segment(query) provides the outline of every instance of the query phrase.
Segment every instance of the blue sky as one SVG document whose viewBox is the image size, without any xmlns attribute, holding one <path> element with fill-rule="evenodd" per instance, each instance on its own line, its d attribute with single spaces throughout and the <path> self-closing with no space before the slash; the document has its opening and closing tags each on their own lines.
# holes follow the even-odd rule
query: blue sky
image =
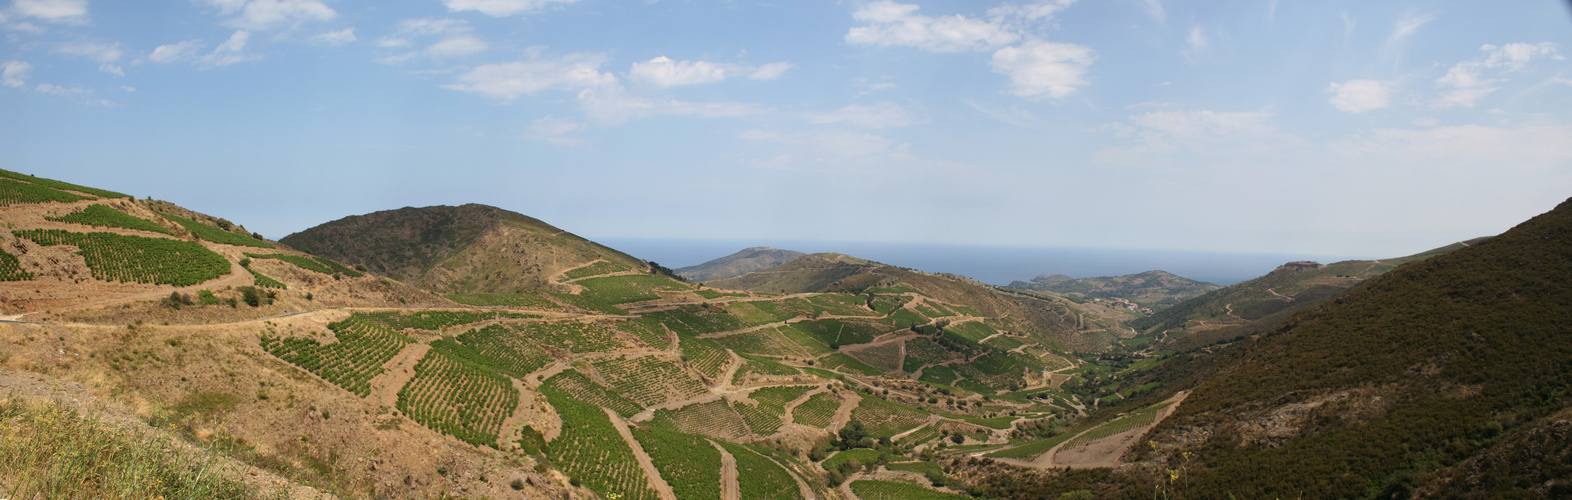
<svg viewBox="0 0 1572 500">
<path fill-rule="evenodd" d="M 4 167 L 173 201 L 276 237 L 344 216 L 400 207 L 481 202 L 525 213 L 588 237 L 811 240 L 1167 249 L 1382 257 L 1400 255 L 1506 229 L 1572 196 L 1572 14 L 1564 2 L 1051 0 L 1047 1 L 777 1 L 431 0 L 396 2 L 344 0 L 206 0 L 184 1 L 0 0 L 0 161 Z"/>
</svg>

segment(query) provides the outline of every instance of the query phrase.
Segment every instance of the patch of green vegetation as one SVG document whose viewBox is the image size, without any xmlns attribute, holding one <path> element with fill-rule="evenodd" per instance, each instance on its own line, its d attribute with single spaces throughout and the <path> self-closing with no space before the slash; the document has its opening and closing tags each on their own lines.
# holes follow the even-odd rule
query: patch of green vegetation
<svg viewBox="0 0 1572 500">
<path fill-rule="evenodd" d="M 707 392 L 707 388 L 699 381 L 691 377 L 678 366 L 654 356 L 628 357 L 624 356 L 595 362 L 591 364 L 607 383 L 622 396 L 644 407 L 654 406 L 674 399 L 678 400 L 692 398 Z"/>
<path fill-rule="evenodd" d="M 396 312 L 357 313 L 360 319 L 395 330 L 413 329 L 439 332 L 449 327 L 464 325 L 499 319 L 539 319 L 541 315 L 496 311 L 452 310 L 426 310 L 406 313 Z"/>
<path fill-rule="evenodd" d="M 593 298 L 585 295 L 577 295 L 564 293 L 546 292 L 551 296 L 565 304 L 595 313 L 601 313 L 621 315 L 626 315 L 627 311 L 616 306 Z"/>
<path fill-rule="evenodd" d="M 798 487 L 790 474 L 775 462 L 747 446 L 725 442 L 718 442 L 735 458 L 737 465 L 739 488 L 742 498 L 765 500 L 789 500 L 801 498 Z"/>
<path fill-rule="evenodd" d="M 501 325 L 493 324 L 482 328 L 469 330 L 455 339 L 457 343 L 446 348 L 447 351 L 471 361 L 520 378 L 545 366 L 552 358 L 545 350 L 517 335 L 511 330 Z M 452 343 L 446 340 L 433 342 L 433 347 L 440 343 Z"/>
<path fill-rule="evenodd" d="M 587 266 L 568 271 L 563 275 L 570 280 L 631 270 L 628 266 L 620 263 L 602 260 Z"/>
<path fill-rule="evenodd" d="M 642 410 L 642 407 L 574 370 L 567 370 L 546 380 L 542 387 L 543 393 L 548 389 L 554 392 L 569 396 L 577 401 L 581 401 L 598 407 L 610 409 L 625 418 L 630 417 Z"/>
<path fill-rule="evenodd" d="M 15 256 L 0 250 L 0 281 L 18 281 L 29 280 L 33 278 L 34 274 L 22 270 L 19 261 Z"/>
<path fill-rule="evenodd" d="M 690 338 L 682 340 L 679 346 L 684 360 L 706 377 L 716 378 L 721 375 L 723 369 L 730 359 L 725 350 L 707 339 Z"/>
<path fill-rule="evenodd" d="M 871 376 L 881 375 L 882 372 L 845 354 L 837 353 L 819 359 L 819 365 L 831 369 L 838 369 L 841 371 L 853 372 Z"/>
<path fill-rule="evenodd" d="M 103 198 L 126 198 L 130 196 L 121 193 L 78 185 L 61 181 L 0 169 L 0 177 L 24 181 L 37 185 L 55 189 L 67 190 L 80 192 Z"/>
<path fill-rule="evenodd" d="M 838 319 L 826 319 L 820 320 L 799 322 L 787 326 L 819 341 L 830 347 L 866 343 L 870 342 L 880 333 L 880 329 L 862 321 L 845 321 Z"/>
<path fill-rule="evenodd" d="M 247 269 L 254 275 L 254 286 L 279 289 L 287 289 L 287 285 L 273 278 L 267 276 L 253 269 Z"/>
<path fill-rule="evenodd" d="M 113 227 L 147 231 L 161 233 L 173 236 L 175 233 L 153 222 L 133 216 L 112 207 L 100 204 L 90 205 L 79 211 L 71 213 L 61 217 L 44 217 L 48 220 L 81 224 L 97 227 Z"/>
<path fill-rule="evenodd" d="M 333 274 L 333 270 L 321 263 L 309 257 L 285 254 L 267 254 L 245 253 L 244 255 L 253 259 L 273 259 L 288 262 L 302 268 L 320 273 L 329 275 Z"/>
<path fill-rule="evenodd" d="M 184 227 L 195 236 L 200 239 L 216 243 L 240 246 L 266 248 L 273 248 L 272 244 L 255 238 L 250 235 L 245 235 L 232 232 L 189 219 L 161 212 L 160 215 Z"/>
<path fill-rule="evenodd" d="M 744 380 L 749 375 L 756 374 L 768 376 L 782 376 L 797 375 L 801 373 L 798 369 L 765 358 L 746 355 L 741 355 L 746 361 L 736 374 L 737 381 Z"/>
<path fill-rule="evenodd" d="M 835 413 L 841 406 L 841 401 L 833 394 L 829 392 L 824 392 L 814 395 L 793 410 L 794 422 L 820 428 L 826 428 L 831 422 Z"/>
<path fill-rule="evenodd" d="M 559 305 L 535 293 L 472 293 L 468 294 L 450 294 L 445 297 L 461 304 L 480 306 L 492 306 L 515 307 L 546 309 L 561 309 Z"/>
<path fill-rule="evenodd" d="M 688 285 L 663 276 L 645 275 L 628 275 L 590 278 L 575 282 L 587 288 L 580 295 L 594 302 L 613 305 L 658 299 L 662 297 L 655 291 L 677 291 L 690 289 Z"/>
<path fill-rule="evenodd" d="M 8 206 L 14 204 L 24 204 L 50 202 L 61 202 L 66 203 L 83 200 L 88 198 L 43 186 L 6 179 L 0 179 L 0 206 Z"/>
<path fill-rule="evenodd" d="M 264 335 L 260 338 L 261 347 L 270 354 L 313 373 L 361 397 L 369 396 L 371 379 L 384 371 L 383 365 L 397 355 L 412 339 L 352 317 L 328 326 L 336 333 L 337 342 L 324 345 L 313 338 L 299 337 L 278 338 Z"/>
<path fill-rule="evenodd" d="M 846 472 L 848 465 L 854 462 L 855 468 L 859 470 L 864 467 L 886 462 L 892 458 L 887 452 L 866 448 L 852 448 L 835 453 L 824 460 L 821 465 L 826 471 L 839 471 Z"/>
<path fill-rule="evenodd" d="M 718 450 L 703 438 L 660 428 L 634 428 L 632 432 L 676 497 L 682 500 L 719 500 L 721 496 L 720 482 L 721 456 Z"/>
<path fill-rule="evenodd" d="M 901 404 L 890 402 L 878 397 L 865 393 L 862 400 L 852 414 L 852 418 L 863 423 L 868 431 L 869 436 L 880 438 L 890 437 L 903 431 L 911 429 L 926 421 L 928 413 Z"/>
<path fill-rule="evenodd" d="M 431 429 L 447 434 L 474 445 L 496 447 L 503 422 L 518 406 L 519 393 L 508 378 L 492 369 L 466 360 L 450 351 L 452 343 L 434 343 L 432 351 L 428 352 L 415 367 L 415 376 L 398 393 L 397 408 L 412 419 Z"/>
<path fill-rule="evenodd" d="M 60 230 L 35 229 L 13 232 L 17 237 L 29 239 L 43 246 L 51 246 L 60 244 L 76 246 L 95 279 L 106 281 L 132 282 L 189 286 L 220 277 L 229 273 L 231 265 L 227 259 L 195 242 L 104 233 L 77 233 Z"/>
<path fill-rule="evenodd" d="M 659 497 L 651 488 L 630 447 L 622 438 L 606 414 L 595 404 L 581 400 L 577 394 L 561 390 L 554 382 L 559 380 L 560 375 L 541 387 L 541 391 L 562 418 L 562 433 L 547 445 L 550 462 L 571 478 L 574 484 L 580 484 L 598 493 L 604 498 L 617 498 L 627 500 L 653 500 Z"/>
<path fill-rule="evenodd" d="M 907 483 L 872 480 L 861 480 L 852 482 L 850 486 L 853 492 L 860 498 L 864 500 L 972 500 L 970 496 L 938 491 Z"/>
<path fill-rule="evenodd" d="M 923 369 L 923 373 L 920 379 L 922 381 L 948 385 L 954 383 L 958 376 L 953 369 L 948 366 L 930 366 Z"/>
<path fill-rule="evenodd" d="M 610 351 L 627 347 L 626 343 L 613 330 L 601 325 L 566 321 L 543 323 L 525 323 L 511 327 L 521 336 L 540 345 L 556 349 L 564 349 L 574 353 Z"/>
</svg>

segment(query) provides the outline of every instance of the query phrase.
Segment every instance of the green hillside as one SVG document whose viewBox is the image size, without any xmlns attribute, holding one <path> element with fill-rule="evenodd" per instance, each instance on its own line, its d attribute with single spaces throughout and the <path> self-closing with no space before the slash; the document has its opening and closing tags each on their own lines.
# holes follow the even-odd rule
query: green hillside
<svg viewBox="0 0 1572 500">
<path fill-rule="evenodd" d="M 336 220 L 281 238 L 280 243 L 351 265 L 357 265 L 436 292 L 455 294 L 526 292 L 550 288 L 554 274 L 603 260 L 629 268 L 645 269 L 645 262 L 594 243 L 530 217 L 489 206 L 472 204 L 455 207 L 443 206 L 390 210 Z"/>
</svg>

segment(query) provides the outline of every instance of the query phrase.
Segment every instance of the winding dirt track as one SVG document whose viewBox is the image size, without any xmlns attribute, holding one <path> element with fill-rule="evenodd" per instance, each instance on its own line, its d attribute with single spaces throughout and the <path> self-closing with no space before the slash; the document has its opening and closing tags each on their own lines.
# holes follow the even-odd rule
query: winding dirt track
<svg viewBox="0 0 1572 500">
<path fill-rule="evenodd" d="M 645 474 L 650 486 L 654 489 L 662 500 L 676 500 L 675 493 L 658 472 L 649 456 L 628 429 L 628 424 L 624 421 L 613 411 L 607 408 L 602 408 L 605 413 L 622 438 L 632 450 L 639 465 Z"/>
<path fill-rule="evenodd" d="M 712 446 L 720 452 L 722 464 L 721 475 L 721 496 L 722 500 L 741 500 L 740 493 L 740 488 L 738 480 L 739 474 L 735 457 L 726 449 L 713 441 L 708 441 Z"/>
</svg>

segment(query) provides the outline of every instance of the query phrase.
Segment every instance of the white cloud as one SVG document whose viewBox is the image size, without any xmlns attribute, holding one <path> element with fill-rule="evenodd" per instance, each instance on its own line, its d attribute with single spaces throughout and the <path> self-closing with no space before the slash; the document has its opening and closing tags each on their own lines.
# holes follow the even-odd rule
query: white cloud
<svg viewBox="0 0 1572 500">
<path fill-rule="evenodd" d="M 1432 104 L 1439 108 L 1449 108 L 1455 106 L 1472 107 L 1481 99 L 1499 89 L 1505 79 L 1486 76 L 1487 71 L 1494 76 L 1502 76 L 1506 73 L 1523 69 L 1528 63 L 1537 58 L 1564 59 L 1559 53 L 1559 44 L 1544 42 L 1538 44 L 1514 43 L 1503 46 L 1485 45 L 1479 49 L 1486 53 L 1486 57 L 1456 63 L 1446 74 L 1435 81 L 1436 85 L 1444 89 L 1441 96 Z"/>
<path fill-rule="evenodd" d="M 122 67 L 117 65 L 106 63 L 102 63 L 99 68 L 100 71 L 122 77 L 125 75 Z"/>
<path fill-rule="evenodd" d="M 1166 24 L 1166 10 L 1161 0 L 1145 0 L 1146 13 L 1160 24 Z"/>
<path fill-rule="evenodd" d="M 15 88 L 21 88 L 26 86 L 26 79 L 33 66 L 29 63 L 24 61 L 17 61 L 13 60 L 0 64 L 0 68 L 3 68 L 3 73 L 0 73 L 0 85 Z"/>
<path fill-rule="evenodd" d="M 65 87 L 57 85 L 45 83 L 40 83 L 35 88 L 36 91 L 43 93 L 64 97 L 72 97 L 91 94 L 90 90 L 78 87 Z"/>
<path fill-rule="evenodd" d="M 674 61 L 661 55 L 646 62 L 634 62 L 629 72 L 630 80 L 643 84 L 664 87 L 718 82 L 727 78 L 727 67 L 723 64 L 701 61 Z"/>
<path fill-rule="evenodd" d="M 341 45 L 358 41 L 353 28 L 347 28 L 342 30 L 324 33 L 313 37 L 316 42 L 328 45 Z"/>
<path fill-rule="evenodd" d="M 114 62 L 123 56 L 119 43 L 106 43 L 86 41 L 77 41 L 60 44 L 52 52 L 91 60 L 103 63 Z"/>
<path fill-rule="evenodd" d="M 338 13 L 318 0 L 205 0 L 206 3 L 219 9 L 222 15 L 240 14 L 228 22 L 232 26 L 254 30 L 263 30 L 281 27 L 293 27 L 305 22 L 330 20 L 337 17 Z"/>
<path fill-rule="evenodd" d="M 597 54 L 572 54 L 558 58 L 540 58 L 537 49 L 531 60 L 482 65 L 474 68 L 457 77 L 457 83 L 443 86 L 449 89 L 475 93 L 504 102 L 509 102 L 519 97 L 547 90 L 580 91 L 596 87 L 615 85 L 617 81 L 615 75 L 600 72 L 599 68 L 605 61 L 605 56 Z"/>
<path fill-rule="evenodd" d="M 1011 94 L 1031 98 L 1062 98 L 1071 94 L 1080 87 L 1088 84 L 1084 77 L 1089 67 L 1096 58 L 1095 51 L 1083 45 L 1039 41 L 1033 40 L 1016 47 L 1006 47 L 998 50 L 993 56 L 991 63 L 993 71 L 1011 77 Z"/>
<path fill-rule="evenodd" d="M 77 22 L 86 18 L 88 12 L 86 0 L 15 0 L 12 7 L 12 12 L 21 17 L 29 17 L 54 22 Z"/>
<path fill-rule="evenodd" d="M 732 102 L 696 102 L 662 98 L 653 98 L 636 95 L 616 83 L 613 76 L 613 84 L 589 88 L 579 91 L 577 97 L 580 105 L 591 119 L 605 124 L 620 124 L 636 118 L 659 115 L 699 116 L 712 118 L 723 117 L 739 117 L 759 114 L 767 111 L 755 105 Z"/>
<path fill-rule="evenodd" d="M 1209 46 L 1208 40 L 1202 28 L 1198 26 L 1192 26 L 1186 39 L 1188 45 L 1192 53 L 1204 52 Z"/>
<path fill-rule="evenodd" d="M 892 102 L 880 102 L 872 105 L 852 104 L 833 111 L 809 113 L 806 114 L 808 121 L 815 124 L 841 124 L 867 128 L 880 128 L 908 126 L 918 122 L 915 116 L 904 107 Z"/>
<path fill-rule="evenodd" d="M 155 48 L 153 52 L 145 58 L 147 60 L 156 63 L 165 64 L 189 59 L 193 58 L 203 45 L 200 40 L 189 40 L 171 44 L 161 45 Z"/>
<path fill-rule="evenodd" d="M 436 36 L 442 38 L 425 48 L 382 58 L 381 62 L 393 64 L 402 63 L 421 56 L 436 60 L 448 59 L 481 52 L 489 49 L 489 44 L 470 34 L 472 30 L 466 21 L 454 19 L 423 18 L 402 20 L 395 35 L 381 39 L 377 45 L 387 48 L 406 47 L 413 44 L 412 38 Z"/>
<path fill-rule="evenodd" d="M 776 62 L 762 65 L 756 68 L 749 74 L 748 78 L 755 80 L 772 80 L 780 78 L 785 72 L 795 67 L 794 63 L 786 62 Z"/>
<path fill-rule="evenodd" d="M 1032 21 L 1052 18 L 1054 14 L 1073 4 L 1076 0 L 1047 0 L 1031 4 L 1012 4 L 988 9 L 989 16 L 995 18 L 1019 18 Z"/>
<path fill-rule="evenodd" d="M 444 0 L 444 4 L 452 11 L 474 10 L 491 17 L 505 17 L 537 10 L 551 4 L 562 4 L 573 3 L 578 0 Z"/>
<path fill-rule="evenodd" d="M 1332 82 L 1325 91 L 1333 95 L 1327 101 L 1341 111 L 1351 113 L 1361 113 L 1389 106 L 1391 90 L 1390 86 L 1380 81 L 1368 80 L 1351 80 L 1343 83 Z"/>
<path fill-rule="evenodd" d="M 236 30 L 231 37 L 214 49 L 214 51 L 203 57 L 201 61 L 204 65 L 213 66 L 225 66 L 258 58 L 253 55 L 244 52 L 250 33 L 246 30 Z"/>
<path fill-rule="evenodd" d="M 911 46 L 937 52 L 959 52 L 991 49 L 1018 41 L 1021 37 L 999 21 L 988 21 L 967 18 L 959 15 L 932 17 L 916 14 L 918 5 L 896 3 L 890 0 L 879 0 L 861 8 L 853 14 L 855 20 L 871 23 L 867 26 L 852 27 L 845 37 L 846 42 L 855 45 L 890 46 Z"/>
<path fill-rule="evenodd" d="M 549 115 L 531 122 L 524 135 L 525 139 L 544 141 L 563 146 L 580 146 L 588 143 L 585 139 L 569 136 L 572 134 L 580 132 L 587 128 L 586 124 L 572 120 L 555 118 Z"/>
</svg>

